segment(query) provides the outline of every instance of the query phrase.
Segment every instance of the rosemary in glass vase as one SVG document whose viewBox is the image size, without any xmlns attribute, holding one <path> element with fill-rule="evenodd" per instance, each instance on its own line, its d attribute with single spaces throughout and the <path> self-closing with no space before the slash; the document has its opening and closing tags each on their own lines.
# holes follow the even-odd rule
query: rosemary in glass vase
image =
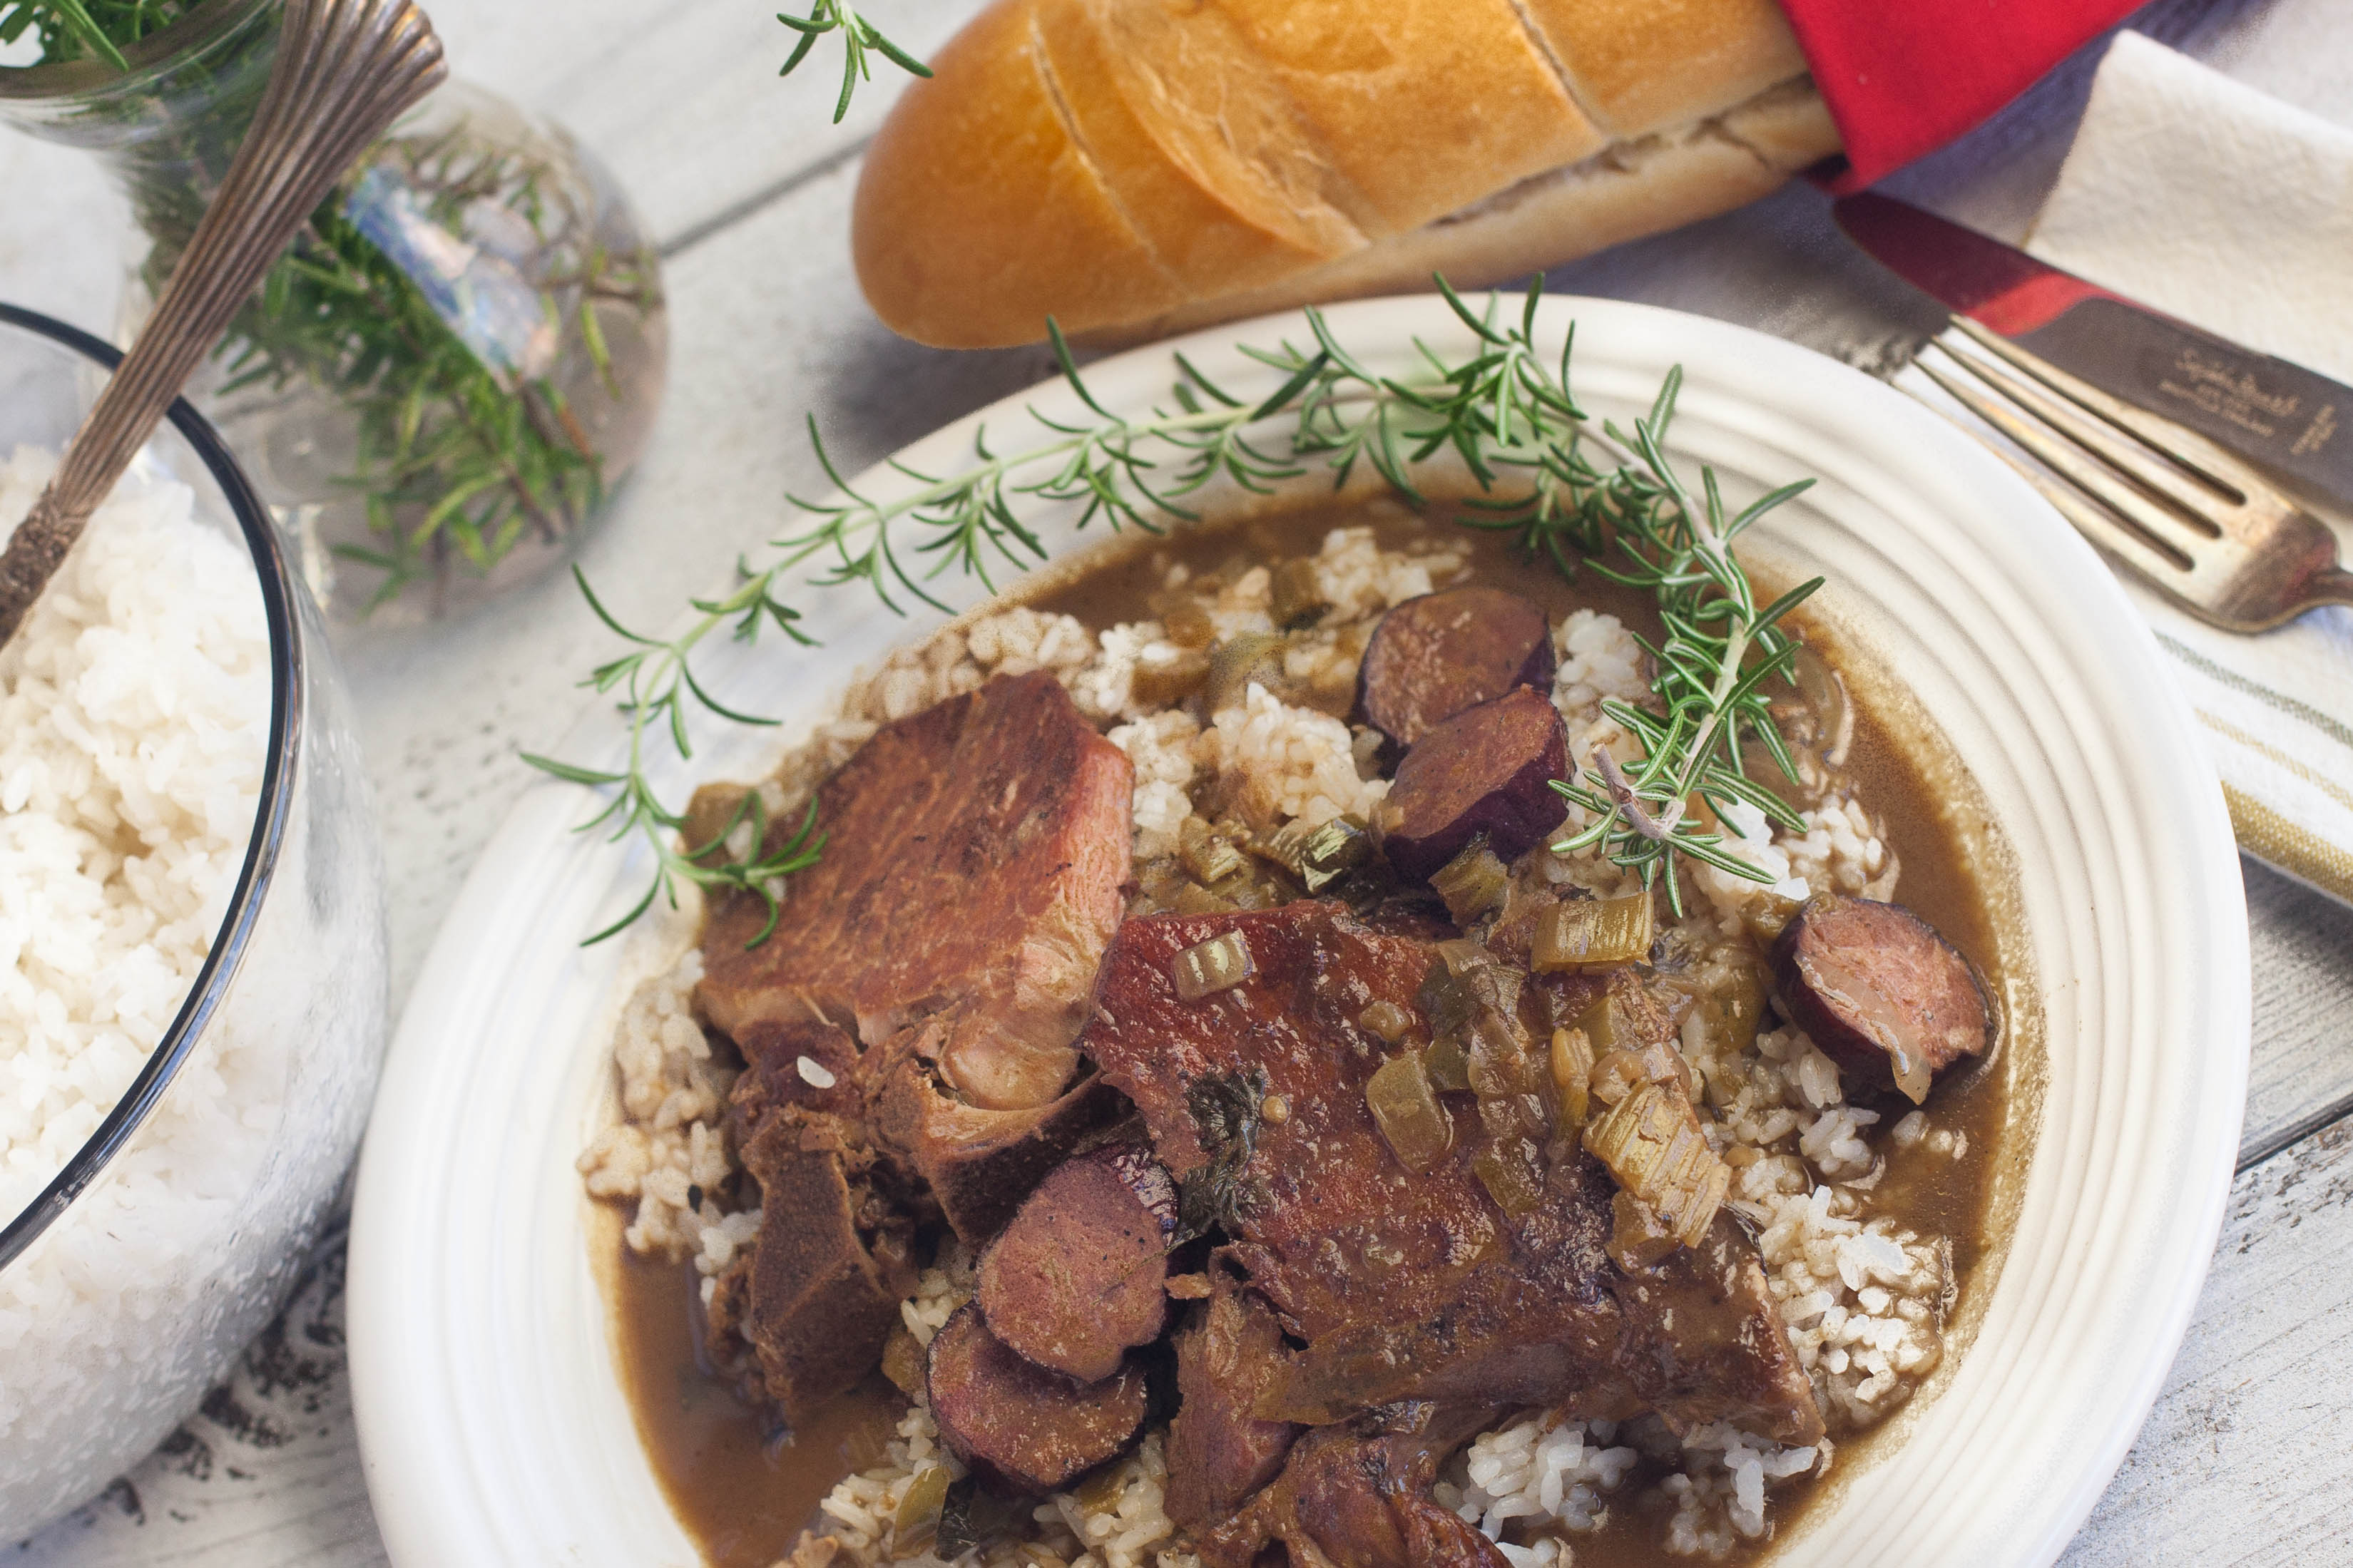
<svg viewBox="0 0 2353 1568">
<path fill-rule="evenodd" d="M 567 554 L 571 536 L 602 507 L 648 440 L 665 377 L 666 314 L 655 254 L 617 184 L 567 136 L 486 93 L 459 86 L 442 89 L 359 161 L 248 305 L 193 392 L 234 445 L 294 536 L 312 590 L 342 618 L 416 622 L 482 599 L 535 576 Z M 248 122 L 275 50 L 277 0 L 0 0 L 0 42 L 37 31 L 43 63 L 0 73 L 0 114 L 37 134 L 98 151 L 124 189 L 149 247 L 130 290 L 125 324 L 133 325 L 185 244 Z"/>
</svg>

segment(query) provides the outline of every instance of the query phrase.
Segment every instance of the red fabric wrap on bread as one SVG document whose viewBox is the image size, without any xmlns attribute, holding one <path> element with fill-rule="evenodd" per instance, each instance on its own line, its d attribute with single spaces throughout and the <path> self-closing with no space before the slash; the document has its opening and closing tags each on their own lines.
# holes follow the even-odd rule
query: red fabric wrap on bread
<svg viewBox="0 0 2353 1568">
<path fill-rule="evenodd" d="M 1825 172 L 1824 184 L 1841 193 L 1859 188 L 1961 136 L 1997 112 L 2081 46 L 2136 9 L 2136 0 L 1781 0 L 1782 6 L 1846 146 L 1845 165 Z"/>
</svg>

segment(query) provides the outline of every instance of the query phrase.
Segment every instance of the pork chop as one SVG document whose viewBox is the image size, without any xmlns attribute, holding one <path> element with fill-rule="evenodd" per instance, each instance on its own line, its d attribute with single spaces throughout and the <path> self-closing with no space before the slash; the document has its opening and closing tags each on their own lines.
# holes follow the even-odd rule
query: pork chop
<svg viewBox="0 0 2353 1568">
<path fill-rule="evenodd" d="M 740 893 L 718 901 L 706 926 L 702 1001 L 712 1023 L 739 1041 L 757 1026 L 817 1021 L 851 1026 L 868 1049 L 924 1019 L 944 1018 L 936 1063 L 943 1079 L 972 1106 L 1022 1110 L 1051 1102 L 1070 1079 L 1097 963 L 1122 910 L 1122 888 L 1128 876 L 1133 768 L 1126 756 L 1093 731 L 1049 672 L 990 680 L 987 685 L 881 728 L 818 792 L 817 823 L 827 837 L 819 863 L 792 878 L 774 931 L 750 946 L 768 916 L 760 900 Z"/>
<path fill-rule="evenodd" d="M 1393 1049 L 1361 1021 L 1374 1002 L 1404 1010 L 1423 1039 L 1429 1031 L 1416 996 L 1432 959 L 1426 943 L 1370 931 L 1335 903 L 1297 902 L 1271 911 L 1132 919 L 1121 928 L 1103 961 L 1095 1016 L 1082 1042 L 1106 1079 L 1136 1102 L 1166 1165 L 1182 1181 L 1216 1167 L 1232 1255 L 1305 1348 L 1293 1358 L 1285 1385 L 1260 1400 L 1255 1415 L 1319 1426 L 1402 1399 L 1562 1406 L 1578 1415 L 1614 1418 L 1653 1408 L 1678 1428 L 1725 1418 L 1797 1443 L 1820 1436 L 1820 1413 L 1771 1305 L 1753 1244 L 1721 1215 L 1704 1244 L 1631 1276 L 1607 1257 L 1614 1187 L 1606 1171 L 1567 1138 L 1546 1149 L 1541 1199 L 1515 1217 L 1504 1215 L 1473 1171 L 1489 1137 L 1469 1095 L 1445 1095 L 1456 1134 L 1445 1156 L 1418 1173 L 1401 1163 L 1370 1111 L 1366 1084 Z M 1191 1004 L 1177 995 L 1170 969 L 1187 948 L 1231 932 L 1248 945 L 1250 974 Z M 1202 1115 L 1238 1097 L 1261 1096 L 1254 1144 L 1232 1139 L 1231 1114 Z"/>
</svg>

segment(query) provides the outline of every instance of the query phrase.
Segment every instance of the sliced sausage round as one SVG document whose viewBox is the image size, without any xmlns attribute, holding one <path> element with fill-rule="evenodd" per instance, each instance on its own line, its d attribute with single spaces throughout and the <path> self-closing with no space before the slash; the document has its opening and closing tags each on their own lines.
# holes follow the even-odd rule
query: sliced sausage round
<svg viewBox="0 0 2353 1568">
<path fill-rule="evenodd" d="M 1134 1442 L 1148 1412 L 1148 1381 L 1133 1362 L 1101 1382 L 1085 1384 L 1033 1364 L 993 1334 L 976 1303 L 967 1302 L 934 1334 L 926 1357 L 926 1387 L 940 1438 L 986 1486 L 1001 1492 L 1041 1496 L 1061 1489 L 1086 1472 L 1120 1456 Z"/>
<path fill-rule="evenodd" d="M 1142 1142 L 1122 1140 L 1079 1154 L 1049 1173 L 984 1254 L 978 1269 L 977 1300 L 993 1332 L 1019 1354 L 1039 1365 L 1089 1384 L 1113 1375 L 1128 1348 L 1158 1339 L 1166 1320 L 1166 1248 L 1178 1219 L 1176 1183 Z"/>
<path fill-rule="evenodd" d="M 1567 803 L 1549 784 L 1567 775 L 1566 736 L 1562 720 L 1548 698 L 1524 687 L 1460 713 L 1425 734 L 1400 762 L 1384 811 L 1384 847 L 1390 863 L 1404 876 L 1427 879 L 1482 832 L 1495 853 L 1508 863 L 1549 836 L 1567 816 Z"/>
<path fill-rule="evenodd" d="M 1525 685 L 1548 692 L 1556 666 L 1550 627 L 1543 609 L 1524 597 L 1497 588 L 1474 585 L 1451 589 L 1405 601 L 1386 613 L 1371 637 L 1360 668 L 1357 706 L 1364 721 L 1379 730 L 1400 748 L 1409 747 L 1448 718 Z"/>
<path fill-rule="evenodd" d="M 1785 1011 L 1856 1088 L 1900 1089 L 1915 1102 L 1925 1099 L 1934 1074 L 1962 1057 L 1978 1055 L 1992 1045 L 1997 1017 L 1983 982 L 1968 961 L 1924 920 L 1899 904 L 1820 894 L 1804 903 L 1777 942 L 1773 954 L 1776 988 Z"/>
</svg>

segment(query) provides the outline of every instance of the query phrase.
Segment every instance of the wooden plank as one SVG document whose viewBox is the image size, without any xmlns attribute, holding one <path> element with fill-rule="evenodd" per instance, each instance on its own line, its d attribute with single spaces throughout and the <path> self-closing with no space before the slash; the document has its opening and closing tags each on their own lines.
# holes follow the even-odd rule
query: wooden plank
<svg viewBox="0 0 2353 1568">
<path fill-rule="evenodd" d="M 909 79 L 900 68 L 879 58 L 840 126 L 829 120 L 840 82 L 839 41 L 826 38 L 790 79 L 776 77 L 795 37 L 775 19 L 779 6 L 735 0 L 681 0 L 649 10 L 633 0 L 567 0 L 559 7 L 450 3 L 435 5 L 456 72 L 551 115 L 574 132 L 611 167 L 656 236 L 667 242 L 702 227 L 860 143 L 871 133 Z M 869 7 L 869 13 L 892 39 L 923 58 L 935 52 L 985 0 L 923 0 L 918 4 Z"/>
<path fill-rule="evenodd" d="M 2203 1568 L 2353 1561 L 2353 1272 L 2344 1262 L 2353 1248 L 2353 1124 L 2340 1122 L 2244 1173 L 2236 1184 L 2212 1274 L 2168 1384 L 2119 1474 L 2063 1561 L 2068 1568 L 2137 1568 L 2149 1563 L 2198 1563 Z"/>
<path fill-rule="evenodd" d="M 2242 1164 L 2271 1155 L 2353 1110 L 2353 910 L 2252 860 L 2243 860 L 2253 942 L 2254 1045 L 2242 1156 Z"/>
</svg>

